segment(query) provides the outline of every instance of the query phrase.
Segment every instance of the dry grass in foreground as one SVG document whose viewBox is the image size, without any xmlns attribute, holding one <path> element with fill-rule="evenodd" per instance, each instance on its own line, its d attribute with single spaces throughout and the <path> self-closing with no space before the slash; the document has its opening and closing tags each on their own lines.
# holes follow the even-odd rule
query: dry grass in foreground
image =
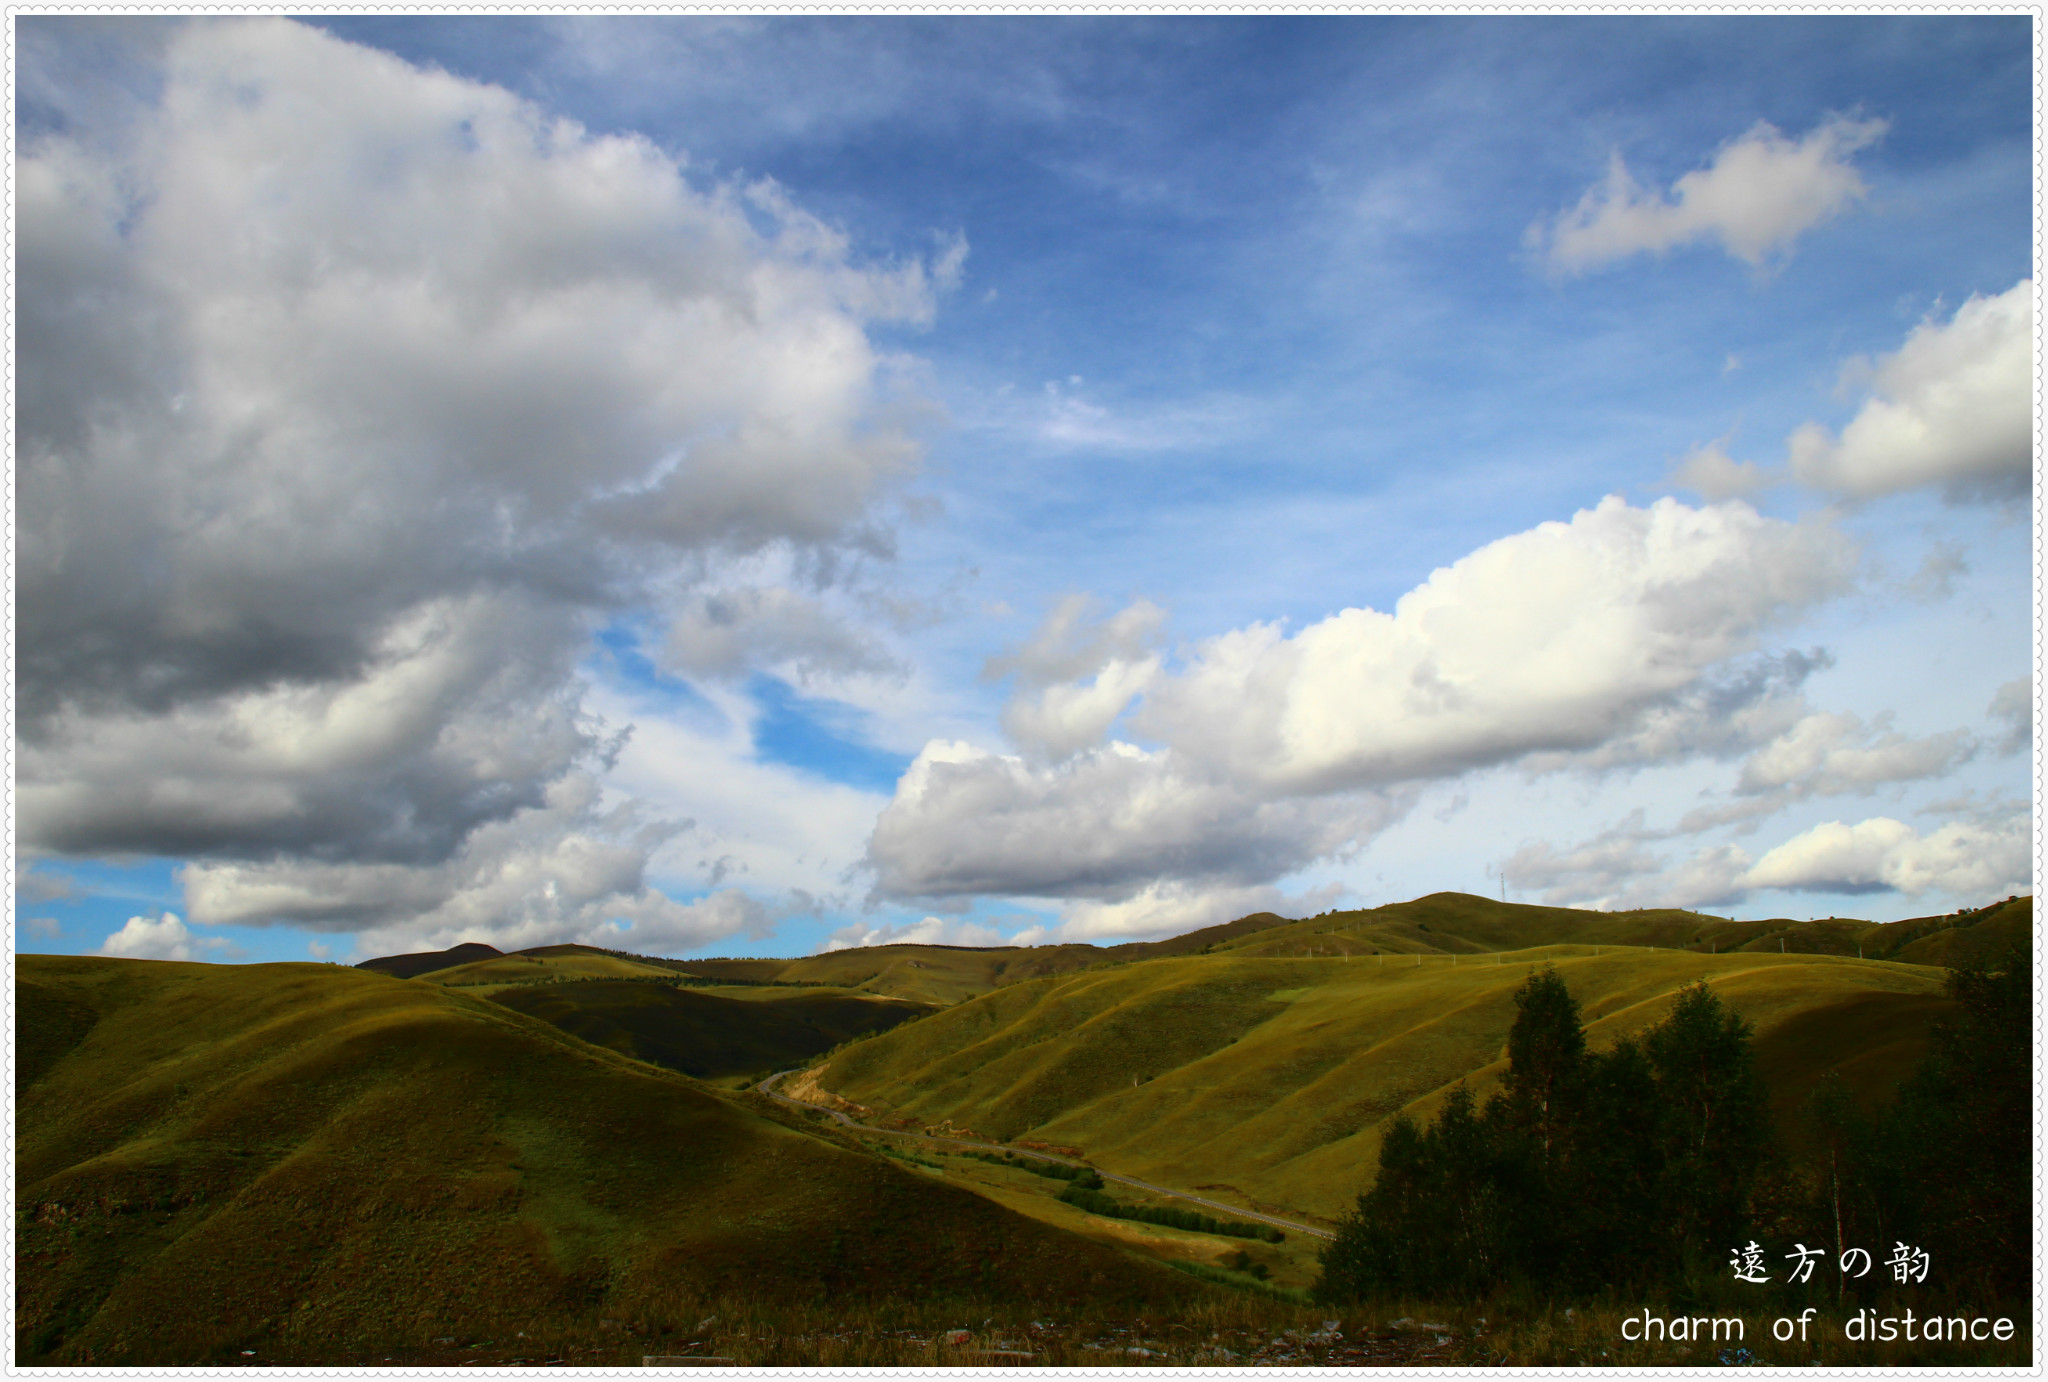
<svg viewBox="0 0 2048 1382">
<path fill-rule="evenodd" d="M 449 1338 L 428 1347 L 354 1351 L 346 1356 L 255 1353 L 238 1360 L 246 1365 L 467 1366 L 638 1366 L 647 1358 L 721 1360 L 740 1367 L 1193 1367 L 1560 1366 L 2025 1366 L 2031 1361 L 2031 1328 L 2023 1318 L 2009 1343 L 1855 1345 L 1840 1339 L 1839 1321 L 1822 1314 L 1805 1344 L 1772 1341 L 1768 1310 L 1746 1318 L 1743 1340 L 1634 1343 L 1621 1338 L 1625 1307 L 1451 1307 L 1415 1301 L 1390 1301 L 1342 1310 L 1299 1306 L 1264 1297 L 1209 1298 L 1170 1312 L 1032 1315 L 1012 1305 L 977 1302 L 847 1302 L 780 1308 L 746 1300 L 693 1298 L 680 1293 L 633 1318 L 597 1318 L 578 1327 L 504 1331 L 504 1338 Z"/>
</svg>

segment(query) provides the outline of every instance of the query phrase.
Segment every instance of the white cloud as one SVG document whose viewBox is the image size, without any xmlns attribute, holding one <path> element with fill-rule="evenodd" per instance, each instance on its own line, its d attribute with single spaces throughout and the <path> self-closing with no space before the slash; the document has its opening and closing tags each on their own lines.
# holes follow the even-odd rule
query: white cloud
<svg viewBox="0 0 2048 1382">
<path fill-rule="evenodd" d="M 1817 649 L 1756 656 L 1708 674 L 1683 691 L 1646 708 L 1625 725 L 1618 725 L 1612 736 L 1587 749 L 1535 751 L 1518 761 L 1523 771 L 1531 775 L 1567 771 L 1601 774 L 1701 758 L 1730 759 L 1771 741 L 1811 710 L 1800 688 L 1808 677 L 1833 665 L 1827 650 Z"/>
<path fill-rule="evenodd" d="M 1132 662 L 1112 659 L 1085 684 L 1069 682 L 1045 687 L 1032 694 L 1020 690 L 1002 713 L 1002 725 L 1011 740 L 1036 755 L 1062 762 L 1080 750 L 1100 744 L 1116 720 L 1156 678 L 1163 664 L 1157 655 Z"/>
<path fill-rule="evenodd" d="M 1155 882 L 1233 886 L 1266 882 L 1367 839 L 1407 808 L 1402 793 L 1266 801 L 1238 784 L 1192 775 L 1171 752 L 1151 753 L 1124 742 L 1086 751 L 1051 769 L 956 742 L 933 742 L 918 755 L 873 829 L 868 856 L 881 895 L 892 897 L 999 895 L 1127 900 Z"/>
<path fill-rule="evenodd" d="M 1242 426 L 1246 408 L 1236 400 L 1204 401 L 1143 407 L 1119 412 L 1088 400 L 1078 391 L 1083 381 L 1077 378 L 1065 382 L 1049 380 L 1044 384 L 1042 406 L 1025 424 L 1036 440 L 1055 449 L 1142 453 L 1214 445 L 1223 435 Z"/>
<path fill-rule="evenodd" d="M 1923 779 L 1947 773 L 1975 750 L 1971 735 L 1960 729 L 1912 740 L 1890 729 L 1883 716 L 1877 725 L 1867 725 L 1855 714 L 1817 712 L 1808 715 L 1750 757 L 1743 765 L 1736 790 L 1749 795 L 1777 791 L 1793 799 L 1868 792 L 1882 785 Z"/>
<path fill-rule="evenodd" d="M 1062 933 L 1125 934 L 1229 906 L 1318 860 L 1350 853 L 1406 813 L 1422 784 L 1491 764 L 1521 761 L 1536 771 L 1600 769 L 1748 751 L 1794 724 L 1804 707 L 1791 690 L 1821 658 L 1792 654 L 1729 671 L 1771 624 L 1844 587 L 1853 554 L 1833 528 L 1767 520 L 1740 503 L 1696 511 L 1668 499 L 1642 510 L 1611 498 L 1592 510 L 1497 542 L 1438 572 L 1386 613 L 1352 608 L 1290 636 L 1265 624 L 1202 642 L 1173 673 L 1143 663 L 1140 688 L 1117 683 L 1098 670 L 1123 665 L 1151 627 L 1147 606 L 1119 632 L 1088 625 L 1080 601 L 1064 602 L 1025 648 L 990 666 L 1026 682 L 1096 675 L 1096 687 L 1057 683 L 1078 705 L 1110 679 L 1104 703 L 1061 723 L 1091 729 L 1142 688 L 1133 723 L 1161 747 L 1062 741 L 1015 707 L 1006 721 L 1028 752 L 1006 756 L 951 740 L 927 743 L 875 825 L 866 857 L 880 897 L 1019 896 L 1070 900 Z M 1019 702 L 1034 714 L 1067 707 L 1042 694 Z"/>
<path fill-rule="evenodd" d="M 1569 905 L 1616 894 L 1631 879 L 1661 872 L 1664 861 L 1645 848 L 1645 840 L 1655 836 L 1644 829 L 1644 813 L 1638 809 L 1624 823 L 1580 844 L 1562 849 L 1545 840 L 1522 844 L 1500 867 L 1499 872 L 1507 885 L 1519 892 L 1538 892 L 1547 905 Z"/>
<path fill-rule="evenodd" d="M 1923 486 L 1942 486 L 1951 499 L 2021 497 L 2028 491 L 2033 467 L 2034 284 L 2026 280 L 1990 299 L 1971 296 L 1947 322 L 1923 321 L 1895 354 L 1852 366 L 1848 378 L 1868 383 L 1870 397 L 1837 437 L 1815 422 L 1799 428 L 1788 441 L 1790 472 L 1799 483 L 1846 497 L 1864 499 Z"/>
<path fill-rule="evenodd" d="M 1629 173 L 1618 150 L 1612 157 L 1605 183 L 1588 190 L 1577 206 L 1548 226 L 1532 227 L 1531 242 L 1545 246 L 1553 268 L 1577 272 L 1641 252 L 1660 253 L 1707 238 L 1718 239 L 1728 253 L 1754 266 L 1768 255 L 1786 249 L 1803 233 L 1845 211 L 1869 190 L 1848 159 L 1884 134 L 1887 123 L 1833 117 L 1795 143 L 1765 122 L 1718 150 L 1710 165 L 1679 177 L 1669 196 L 1641 188 Z"/>
<path fill-rule="evenodd" d="M 681 826 L 645 820 L 632 805 L 603 807 L 594 778 L 575 772 L 550 785 L 545 804 L 475 828 L 452 858 L 431 864 L 294 860 L 254 863 L 195 862 L 180 875 L 191 914 L 203 924 L 291 925 L 319 930 L 360 932 L 359 948 L 374 954 L 444 947 L 466 941 L 483 941 L 508 950 L 552 943 L 584 942 L 658 953 L 695 947 L 736 934 L 766 935 L 779 912 L 733 888 L 684 904 L 646 884 L 648 854 L 681 831 Z"/>
<path fill-rule="evenodd" d="M 1133 723 L 1203 766 L 1277 792 L 1317 792 L 1439 777 L 1544 751 L 1585 751 L 1627 735 L 1647 716 L 1702 685 L 1715 668 L 1752 649 L 1764 629 L 1846 588 L 1853 560 L 1849 542 L 1825 523 L 1790 524 L 1763 517 L 1739 502 L 1695 510 L 1668 499 L 1639 510 L 1612 496 L 1594 508 L 1490 544 L 1433 575 L 1398 601 L 1392 614 L 1350 608 L 1287 638 L 1273 625 L 1256 625 L 1200 644 L 1186 673 L 1156 685 Z"/>
<path fill-rule="evenodd" d="M 851 923 L 834 931 L 820 947 L 821 952 L 895 944 L 910 944 L 993 947 L 1013 944 L 993 928 L 963 920 L 927 916 L 914 923 L 877 925 L 861 922 Z"/>
<path fill-rule="evenodd" d="M 787 668 L 794 680 L 808 682 L 822 677 L 901 673 L 901 665 L 868 633 L 815 597 L 783 587 L 742 587 L 708 592 L 691 600 L 671 623 L 662 651 L 663 664 L 692 677 L 737 677 L 768 668 Z"/>
<path fill-rule="evenodd" d="M 2025 807 L 1947 823 L 1926 835 L 1888 816 L 1854 823 L 1824 822 L 1794 836 L 1757 858 L 1733 844 L 1707 846 L 1674 864 L 1641 848 L 1641 842 L 1676 833 L 1641 830 L 1639 816 L 1573 850 L 1557 851 L 1542 843 L 1525 846 L 1505 866 L 1512 884 L 1546 887 L 1545 902 L 1613 910 L 1649 907 L 1692 908 L 1735 905 L 1758 892 L 1774 890 L 1844 893 L 1899 892 L 1918 899 L 1929 892 L 1977 902 L 2029 890 L 2031 873 L 2031 816 Z"/>
<path fill-rule="evenodd" d="M 1207 887 L 1174 881 L 1157 881 L 1128 898 L 1113 902 L 1081 900 L 1066 904 L 1060 924 L 1019 935 L 1017 943 L 1041 944 L 1153 938 L 1177 935 L 1264 911 L 1289 916 L 1311 915 L 1331 907 L 1342 888 L 1330 886 L 1301 895 L 1289 895 L 1272 886 Z"/>
<path fill-rule="evenodd" d="M 168 912 L 157 918 L 131 917 L 120 930 L 109 935 L 95 953 L 113 957 L 160 960 L 191 961 L 198 952 L 206 951 L 227 959 L 241 958 L 245 953 L 225 938 L 195 936 L 177 915 Z"/>
<path fill-rule="evenodd" d="M 1134 662 L 1143 658 L 1156 643 L 1165 622 L 1166 612 L 1148 600 L 1137 599 L 1107 619 L 1096 618 L 1097 602 L 1085 594 L 1074 593 L 1059 599 L 1024 644 L 988 660 L 982 674 L 990 680 L 1014 675 L 1021 686 L 1043 686 L 1087 678 L 1113 662 Z"/>
<path fill-rule="evenodd" d="M 1745 887 L 1838 892 L 1892 889 L 1917 897 L 1929 891 L 1961 896 L 1987 897 L 2029 890 L 2031 875 L 2031 821 L 2023 817 L 1996 824 L 1953 822 L 1924 836 L 1906 824 L 1887 817 L 1875 817 L 1848 826 L 1837 820 L 1820 824 L 1771 850 L 1742 876 Z"/>
<path fill-rule="evenodd" d="M 1727 455 L 1722 440 L 1689 451 L 1674 468 L 1669 483 L 1697 494 L 1711 503 L 1747 497 L 1780 482 L 1781 477 L 1750 462 L 1737 462 Z"/>
<path fill-rule="evenodd" d="M 49 848 L 80 852 L 113 849 L 169 853 L 276 850 L 402 861 L 441 856 L 478 824 L 539 801 L 548 783 L 601 745 L 564 684 L 575 624 L 568 615 L 511 595 L 479 595 L 417 604 L 383 630 L 350 677 L 236 687 L 150 711 L 63 706 L 20 743 L 20 802 L 25 834 Z"/>
<path fill-rule="evenodd" d="M 66 875 L 50 873 L 25 865 L 18 869 L 14 880 L 17 900 L 40 902 L 72 898 L 78 895 L 76 880 Z"/>
<path fill-rule="evenodd" d="M 1989 717 L 2005 724 L 2006 732 L 1997 747 L 2001 754 L 2016 754 L 2026 749 L 2032 742 L 2034 701 L 2032 678 L 2021 678 L 2002 684 L 1995 694 L 1986 712 Z"/>
<path fill-rule="evenodd" d="M 1071 594 L 1058 601 L 1032 636 L 1020 647 L 990 659 L 984 667 L 984 678 L 1014 677 L 1013 695 L 1002 714 L 1002 726 L 1012 741 L 1032 757 L 1058 762 L 1103 742 L 1112 725 L 1159 674 L 1163 659 L 1151 650 L 1164 623 L 1165 612 L 1149 601 L 1138 599 L 1107 619 L 1094 619 L 1096 603 L 1087 595 Z"/>
<path fill-rule="evenodd" d="M 1954 579 L 1971 571 L 1962 543 L 1946 540 L 1937 540 L 1932 543 L 1916 573 L 1905 583 L 1904 590 L 1914 599 L 1932 603 L 1947 599 L 1954 593 Z"/>
<path fill-rule="evenodd" d="M 22 920 L 21 925 L 28 933 L 54 938 L 61 934 L 62 926 L 55 918 L 31 917 Z"/>
<path fill-rule="evenodd" d="M 487 924 L 488 905 L 564 934 L 616 914 L 665 935 L 725 934 L 755 924 L 735 902 L 675 904 L 655 891 L 602 884 L 639 875 L 651 846 L 617 838 L 595 847 L 588 822 L 555 810 L 553 790 L 618 746 L 584 710 L 577 665 L 594 626 L 628 611 L 678 612 L 675 655 L 697 671 L 757 658 L 836 670 L 877 666 L 879 656 L 814 600 L 732 584 L 734 561 L 770 553 L 827 589 L 853 564 L 888 556 L 891 499 L 920 458 L 907 365 L 869 340 L 874 322 L 927 322 L 966 251 L 956 236 L 930 262 L 858 263 L 846 239 L 771 184 L 705 185 L 647 139 L 589 133 L 502 90 L 411 65 L 282 19 L 199 19 L 160 26 L 130 54 L 148 94 L 24 143 L 17 164 L 19 821 L 25 846 L 81 855 L 118 849 L 196 858 L 194 914 L 258 913 L 314 926 L 394 914 L 438 934 Z"/>
</svg>

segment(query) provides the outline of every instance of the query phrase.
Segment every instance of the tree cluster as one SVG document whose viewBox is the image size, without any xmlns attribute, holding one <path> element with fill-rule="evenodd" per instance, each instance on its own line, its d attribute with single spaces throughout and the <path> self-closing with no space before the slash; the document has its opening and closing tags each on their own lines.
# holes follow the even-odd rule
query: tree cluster
<svg viewBox="0 0 2048 1382">
<path fill-rule="evenodd" d="M 1943 1286 L 1989 1300 L 2024 1295 L 2030 1290 L 2033 1255 L 2033 990 L 2028 956 L 2017 947 L 1994 967 L 1951 970 L 1947 992 L 1957 1005 L 1955 1015 L 1937 1027 L 1933 1049 L 1890 1104 L 1868 1115 L 1857 1108 L 1837 1076 L 1825 1080 L 1808 1107 L 1820 1151 L 1793 1189 L 1785 1212 L 1839 1244 L 1914 1245 L 1931 1254 Z"/>
<path fill-rule="evenodd" d="M 1747 1024 L 1700 982 L 1682 989 L 1667 1019 L 1648 1032 L 1599 1053 L 1588 1051 L 1577 1004 L 1554 969 L 1545 967 L 1518 990 L 1503 1087 L 1481 1108 L 1461 1083 L 1425 1129 L 1402 1116 L 1383 1137 L 1378 1178 L 1324 1252 L 1317 1296 L 1332 1304 L 1382 1293 L 1473 1297 L 1518 1280 L 1572 1293 L 1636 1282 L 1647 1285 L 1695 1276 L 1743 1239 L 1752 1192 L 1772 1147 Z"/>
<path fill-rule="evenodd" d="M 1136 1206 L 1117 1201 L 1105 1194 L 1075 1184 L 1058 1197 L 1063 1202 L 1101 1216 L 1150 1223 L 1194 1232 L 1275 1242 L 1284 1241 L 1285 1232 L 1271 1226 L 1219 1220 L 1199 1212 L 1166 1207 Z"/>
</svg>

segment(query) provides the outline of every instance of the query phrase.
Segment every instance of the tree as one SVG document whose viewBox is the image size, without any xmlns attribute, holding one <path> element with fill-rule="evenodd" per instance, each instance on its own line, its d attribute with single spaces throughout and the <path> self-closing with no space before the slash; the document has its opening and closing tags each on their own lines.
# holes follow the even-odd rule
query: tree
<svg viewBox="0 0 2048 1382">
<path fill-rule="evenodd" d="M 2028 954 L 2017 946 L 1993 968 L 1967 967 L 1951 971 L 1946 988 L 1958 1011 L 1936 1028 L 1934 1048 L 1901 1087 L 1896 1101 L 1866 1120 L 1841 1111 L 1821 1126 L 1835 1135 L 1839 1158 L 1840 1204 L 1849 1236 L 1887 1243 L 1902 1241 L 1930 1252 L 1947 1284 L 1989 1296 L 2025 1294 L 2031 1284 L 2033 1189 L 2032 984 Z"/>
<path fill-rule="evenodd" d="M 1529 979 L 1513 997 L 1518 1012 L 1508 1038 L 1509 1071 L 1502 1081 L 1509 1117 L 1535 1139 L 1540 1159 L 1547 1163 L 1556 1153 L 1574 1118 L 1586 1046 L 1578 1007 L 1554 966 L 1547 965 Z"/>
<path fill-rule="evenodd" d="M 1755 1074 L 1750 1024 L 1720 1002 L 1703 980 L 1683 987 L 1670 1015 L 1644 1037 L 1643 1047 L 1658 1084 L 1656 1127 L 1663 1166 L 1661 1194 L 1671 1216 L 1669 1241 L 1680 1254 L 1698 1257 L 1718 1253 L 1744 1229 L 1750 1191 L 1771 1143 L 1763 1095 Z"/>
</svg>

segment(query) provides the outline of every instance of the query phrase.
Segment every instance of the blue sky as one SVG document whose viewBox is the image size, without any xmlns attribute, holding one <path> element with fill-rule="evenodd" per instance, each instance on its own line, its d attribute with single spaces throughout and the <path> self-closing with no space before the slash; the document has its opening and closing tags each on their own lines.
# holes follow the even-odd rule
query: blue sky
<svg viewBox="0 0 2048 1382">
<path fill-rule="evenodd" d="M 327 17 L 313 22 L 26 18 L 19 28 L 23 309 L 17 947 L 229 959 L 354 958 L 475 938 L 508 947 L 570 939 L 666 953 L 787 953 L 906 937 L 986 943 L 1163 935 L 1263 908 L 1296 915 L 1455 888 L 1576 906 L 1686 905 L 1725 915 L 1925 915 L 2028 889 L 2031 868 L 2032 38 L 2025 17 Z"/>
</svg>

